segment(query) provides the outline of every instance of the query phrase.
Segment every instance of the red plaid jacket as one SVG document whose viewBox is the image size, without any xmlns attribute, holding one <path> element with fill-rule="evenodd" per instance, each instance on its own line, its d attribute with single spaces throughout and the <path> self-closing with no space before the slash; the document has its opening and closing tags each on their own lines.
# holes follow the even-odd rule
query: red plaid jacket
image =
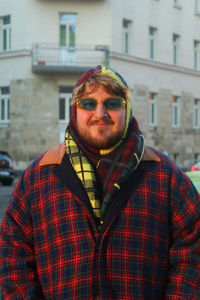
<svg viewBox="0 0 200 300">
<path fill-rule="evenodd" d="M 190 180 L 163 155 L 148 148 L 140 165 L 121 189 L 107 211 L 101 230 L 98 232 L 92 214 L 92 210 L 87 196 L 79 180 L 73 170 L 64 152 L 64 146 L 62 145 L 43 155 L 28 168 L 17 185 L 15 189 L 5 215 L 2 225 L 0 239 L 0 285 L 3 299 L 95 299 L 96 294 L 102 299 L 121 299 L 125 300 L 144 299 L 148 300 L 167 299 L 200 299 L 200 199 Z"/>
</svg>

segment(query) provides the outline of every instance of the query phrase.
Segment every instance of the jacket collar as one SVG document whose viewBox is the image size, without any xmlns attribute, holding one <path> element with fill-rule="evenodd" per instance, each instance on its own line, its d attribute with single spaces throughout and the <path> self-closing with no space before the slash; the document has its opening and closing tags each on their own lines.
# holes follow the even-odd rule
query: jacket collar
<svg viewBox="0 0 200 300">
<path fill-rule="evenodd" d="M 64 142 L 63 142 L 58 145 L 52 148 L 44 154 L 39 164 L 41 167 L 44 166 L 53 164 L 60 165 L 62 161 L 63 157 L 65 153 L 65 147 Z M 146 146 L 145 149 L 144 155 L 143 156 L 142 161 L 154 161 L 159 162 L 161 161 L 159 157 L 150 147 Z"/>
</svg>

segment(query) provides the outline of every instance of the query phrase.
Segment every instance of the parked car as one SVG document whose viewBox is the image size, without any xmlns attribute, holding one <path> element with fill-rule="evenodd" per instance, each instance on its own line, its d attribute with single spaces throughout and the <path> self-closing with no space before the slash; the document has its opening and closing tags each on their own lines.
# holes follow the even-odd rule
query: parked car
<svg viewBox="0 0 200 300">
<path fill-rule="evenodd" d="M 8 153 L 4 151 L 0 151 L 0 182 L 4 185 L 12 185 L 13 181 L 15 176 L 13 166 L 13 161 L 11 157 Z"/>
<path fill-rule="evenodd" d="M 200 171 L 200 162 L 196 164 L 191 166 L 191 172 L 196 171 Z"/>
<path fill-rule="evenodd" d="M 194 171 L 192 172 L 186 172 L 186 173 L 190 178 L 196 188 L 200 195 L 200 172 L 198 171 Z"/>
</svg>

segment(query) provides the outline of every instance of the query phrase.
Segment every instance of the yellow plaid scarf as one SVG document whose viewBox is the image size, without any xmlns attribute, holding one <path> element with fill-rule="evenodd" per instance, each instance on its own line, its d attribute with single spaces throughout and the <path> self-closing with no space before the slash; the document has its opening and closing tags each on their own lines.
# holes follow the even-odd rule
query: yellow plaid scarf
<svg viewBox="0 0 200 300">
<path fill-rule="evenodd" d="M 101 205 L 100 201 L 97 197 L 95 192 L 96 180 L 95 174 L 93 168 L 91 164 L 84 154 L 80 149 L 75 141 L 67 129 L 65 135 L 65 141 L 66 151 L 69 157 L 71 164 L 73 167 L 78 177 L 81 181 L 86 191 L 93 209 L 94 214 L 96 218 L 100 220 L 101 216 Z"/>
</svg>

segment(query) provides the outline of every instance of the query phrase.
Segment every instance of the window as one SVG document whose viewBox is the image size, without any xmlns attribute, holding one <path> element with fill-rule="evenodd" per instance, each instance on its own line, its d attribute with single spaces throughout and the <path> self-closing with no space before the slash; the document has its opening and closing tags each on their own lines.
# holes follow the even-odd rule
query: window
<svg viewBox="0 0 200 300">
<path fill-rule="evenodd" d="M 76 35 L 76 15 L 74 14 L 67 14 L 61 13 L 59 17 L 60 21 L 59 30 L 60 35 L 59 40 L 59 46 L 60 44 L 59 51 L 59 60 L 60 64 L 74 64 L 76 59 L 75 60 L 75 55 Z"/>
<path fill-rule="evenodd" d="M 194 119 L 194 123 L 193 126 L 194 124 L 194 129 L 199 129 L 200 127 L 200 99 L 195 99 L 194 102 L 194 116 L 193 121 Z"/>
<path fill-rule="evenodd" d="M 180 45 L 180 36 L 176 34 L 173 34 L 173 64 L 176 65 L 179 63 L 179 59 Z"/>
<path fill-rule="evenodd" d="M 67 14 L 61 13 L 60 16 L 60 46 L 75 47 L 76 39 L 76 15 L 74 14 Z"/>
<path fill-rule="evenodd" d="M 0 123 L 3 124 L 9 123 L 10 117 L 10 94 L 9 87 L 4 87 L 0 88 Z"/>
<path fill-rule="evenodd" d="M 0 43 L 1 51 L 7 51 L 11 50 L 11 18 L 10 16 L 0 17 Z"/>
<path fill-rule="evenodd" d="M 157 94 L 155 93 L 149 93 L 149 124 L 150 126 L 154 126 L 154 128 L 157 124 L 157 115 L 156 102 Z"/>
<path fill-rule="evenodd" d="M 71 114 L 71 109 L 70 111 L 71 106 L 72 92 L 72 87 L 62 86 L 60 86 L 59 89 L 59 120 L 61 124 L 62 122 L 66 124 L 69 122 Z"/>
<path fill-rule="evenodd" d="M 60 94 L 59 97 L 59 120 L 64 122 L 67 123 L 69 122 L 70 116 L 70 105 L 72 96 L 71 92 L 70 94 L 66 93 L 67 94 Z"/>
<path fill-rule="evenodd" d="M 181 8 L 182 2 L 182 0 L 174 0 L 173 3 L 174 1 L 174 6 Z"/>
<path fill-rule="evenodd" d="M 150 59 L 155 59 L 156 55 L 156 41 L 157 33 L 157 29 L 152 27 L 149 27 L 149 51 Z"/>
<path fill-rule="evenodd" d="M 195 10 L 195 12 L 200 13 L 200 0 L 194 0 Z"/>
<path fill-rule="evenodd" d="M 176 96 L 173 96 L 172 99 L 172 127 L 177 128 L 180 126 L 180 97 Z"/>
<path fill-rule="evenodd" d="M 194 164 L 196 164 L 200 162 L 200 154 L 199 153 L 195 153 L 194 156 Z"/>
<path fill-rule="evenodd" d="M 199 70 L 200 68 L 200 41 L 195 40 L 194 43 L 194 68 L 195 70 Z"/>
<path fill-rule="evenodd" d="M 179 164 L 180 158 L 180 157 L 179 153 L 174 153 L 173 155 L 173 159 L 175 164 Z"/>
<path fill-rule="evenodd" d="M 58 101 L 59 110 L 58 108 L 59 113 L 59 117 L 58 115 L 59 120 L 59 124 L 60 136 L 59 138 L 60 142 L 63 142 L 64 140 L 66 126 L 68 123 L 70 119 L 71 115 L 71 108 L 72 90 L 74 88 L 65 86 L 60 86 L 59 89 L 59 103 Z"/>
<path fill-rule="evenodd" d="M 132 21 L 131 21 L 124 19 L 123 20 L 123 53 L 127 54 L 131 54 L 131 44 L 132 28 Z"/>
</svg>

